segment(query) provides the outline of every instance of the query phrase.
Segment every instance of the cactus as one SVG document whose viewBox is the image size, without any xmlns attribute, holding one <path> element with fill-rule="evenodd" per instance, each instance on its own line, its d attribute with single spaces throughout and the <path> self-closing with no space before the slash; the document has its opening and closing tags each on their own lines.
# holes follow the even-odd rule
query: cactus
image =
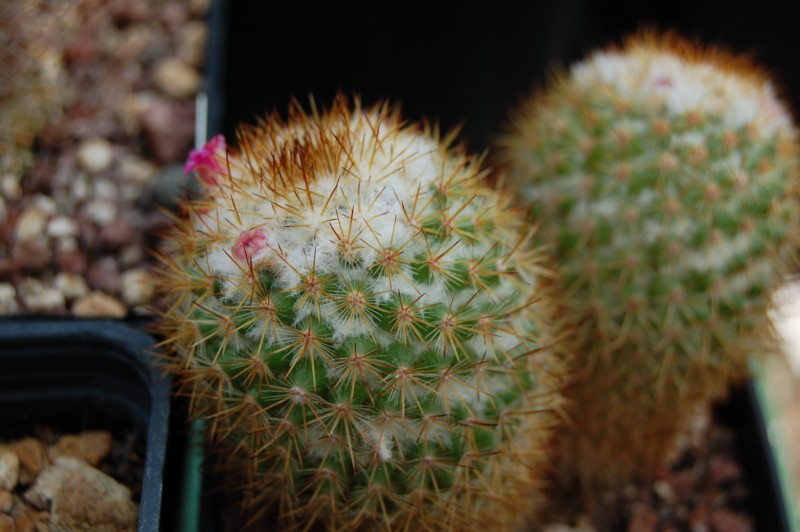
<svg viewBox="0 0 800 532">
<path fill-rule="evenodd" d="M 562 438 L 561 481 L 591 488 L 625 481 L 662 463 L 678 429 L 693 408 L 722 395 L 729 385 L 748 376 L 748 358 L 763 351 L 770 339 L 766 314 L 771 291 L 792 262 L 798 239 L 797 136 L 787 111 L 766 75 L 743 60 L 716 50 L 705 50 L 676 36 L 647 34 L 633 37 L 623 47 L 598 52 L 555 79 L 551 86 L 522 105 L 501 148 L 513 185 L 529 205 L 542 228 L 537 241 L 552 246 L 552 266 L 563 275 L 555 289 L 566 313 L 559 322 L 577 329 L 569 344 L 581 380 L 571 393 L 573 428 Z"/>
<path fill-rule="evenodd" d="M 294 104 L 285 124 L 277 114 L 239 131 L 237 151 L 227 149 L 221 136 L 191 154 L 186 169 L 196 171 L 205 186 L 205 198 L 184 205 L 189 215 L 166 235 L 162 271 L 165 305 L 160 330 L 177 359 L 173 364 L 196 415 L 207 418 L 214 441 L 225 442 L 243 472 L 251 509 L 275 508 L 283 527 L 306 527 L 318 522 L 330 528 L 508 528 L 518 523 L 535 498 L 550 431 L 557 419 L 561 365 L 538 337 L 537 318 L 548 301 L 539 291 L 540 266 L 522 215 L 509 207 L 510 200 L 483 185 L 480 163 L 431 131 L 403 124 L 397 110 L 386 104 L 367 109 L 339 97 L 329 110 L 306 112 Z"/>
</svg>

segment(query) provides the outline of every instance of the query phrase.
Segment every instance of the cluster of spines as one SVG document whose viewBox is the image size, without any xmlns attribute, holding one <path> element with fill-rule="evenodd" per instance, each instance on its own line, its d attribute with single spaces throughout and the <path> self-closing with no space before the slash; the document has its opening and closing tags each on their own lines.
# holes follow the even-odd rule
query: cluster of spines
<svg viewBox="0 0 800 532">
<path fill-rule="evenodd" d="M 558 404 L 559 363 L 539 344 L 535 317 L 543 304 L 536 280 L 537 256 L 530 248 L 529 233 L 504 196 L 481 185 L 480 162 L 446 146 L 432 134 L 402 125 L 396 111 L 385 105 L 365 111 L 339 99 L 328 112 L 307 114 L 295 106 L 286 125 L 274 116 L 239 134 L 239 153 L 228 154 L 220 138 L 190 157 L 190 165 L 207 185 L 208 198 L 188 205 L 190 217 L 178 223 L 164 258 L 164 292 L 169 303 L 161 329 L 171 334 L 167 342 L 182 354 L 177 370 L 197 412 L 206 416 L 216 437 L 231 443 L 247 459 L 252 497 L 279 505 L 284 524 L 296 526 L 319 520 L 334 528 L 375 525 L 387 528 L 411 526 L 473 528 L 489 522 L 510 527 L 528 505 Z"/>
</svg>

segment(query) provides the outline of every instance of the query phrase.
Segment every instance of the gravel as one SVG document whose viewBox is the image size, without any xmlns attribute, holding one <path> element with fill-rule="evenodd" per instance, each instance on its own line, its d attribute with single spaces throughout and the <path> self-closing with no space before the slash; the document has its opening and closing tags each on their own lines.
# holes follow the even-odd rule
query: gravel
<svg viewBox="0 0 800 532">
<path fill-rule="evenodd" d="M 128 443 L 114 440 L 109 431 L 95 430 L 74 434 L 65 434 L 58 437 L 49 431 L 5 443 L 0 442 L 0 531 L 29 530 L 43 531 L 78 530 L 132 531 L 136 529 L 138 510 L 135 493 L 139 491 L 141 478 L 132 478 L 128 475 L 115 476 L 115 471 L 131 470 L 137 465 L 127 465 L 122 469 L 116 462 L 121 458 L 136 463 L 138 456 Z"/>
<path fill-rule="evenodd" d="M 54 3 L 29 0 L 0 7 L 0 30 L 10 34 L 9 67 L 17 71 L 0 77 L 0 94 L 12 94 L 0 104 L 0 214 L 0 315 L 35 314 L 116 317 L 147 314 L 153 292 L 150 271 L 155 263 L 149 252 L 157 243 L 156 231 L 164 226 L 156 211 L 165 186 L 158 179 L 169 174 L 168 190 L 184 190 L 188 185 L 186 177 L 165 170 L 180 167 L 192 145 L 194 133 L 194 98 L 201 85 L 204 50 L 208 32 L 204 19 L 208 0 L 111 0 L 104 2 L 70 0 Z M 33 114 L 24 139 L 11 139 L 3 128 Z"/>
</svg>

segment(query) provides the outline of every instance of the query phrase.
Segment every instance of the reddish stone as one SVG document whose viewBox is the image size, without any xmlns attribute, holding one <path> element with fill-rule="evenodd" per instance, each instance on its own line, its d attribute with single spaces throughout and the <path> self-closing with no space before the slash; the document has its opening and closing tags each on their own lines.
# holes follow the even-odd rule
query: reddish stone
<svg viewBox="0 0 800 532">
<path fill-rule="evenodd" d="M 139 123 L 147 144 L 159 162 L 164 163 L 183 161 L 191 148 L 194 131 L 194 107 L 193 102 L 174 102 L 161 99 L 153 101 L 139 113 Z"/>
<path fill-rule="evenodd" d="M 87 274 L 87 281 L 92 288 L 111 294 L 117 294 L 121 287 L 121 279 L 119 269 L 116 260 L 112 257 L 103 257 L 90 265 Z"/>
<path fill-rule="evenodd" d="M 72 274 L 82 274 L 86 271 L 87 263 L 85 255 L 79 250 L 62 250 L 57 253 L 57 263 L 59 271 Z"/>
</svg>

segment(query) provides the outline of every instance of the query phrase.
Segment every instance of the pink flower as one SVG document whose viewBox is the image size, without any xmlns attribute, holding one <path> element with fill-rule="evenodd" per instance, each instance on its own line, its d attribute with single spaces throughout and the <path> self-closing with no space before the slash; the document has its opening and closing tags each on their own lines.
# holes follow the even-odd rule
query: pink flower
<svg viewBox="0 0 800 532">
<path fill-rule="evenodd" d="M 240 259 L 244 260 L 248 259 L 265 247 L 267 236 L 264 230 L 260 229 L 250 229 L 242 232 L 232 249 L 234 256 Z"/>
<path fill-rule="evenodd" d="M 662 88 L 672 88 L 673 84 L 672 80 L 667 76 L 659 76 L 654 82 L 655 87 Z"/>
<path fill-rule="evenodd" d="M 226 145 L 223 135 L 217 135 L 210 139 L 200 150 L 191 150 L 184 168 L 184 175 L 194 170 L 203 182 L 210 185 L 216 185 L 219 181 L 219 177 L 225 170 L 223 161 L 225 157 Z"/>
</svg>

